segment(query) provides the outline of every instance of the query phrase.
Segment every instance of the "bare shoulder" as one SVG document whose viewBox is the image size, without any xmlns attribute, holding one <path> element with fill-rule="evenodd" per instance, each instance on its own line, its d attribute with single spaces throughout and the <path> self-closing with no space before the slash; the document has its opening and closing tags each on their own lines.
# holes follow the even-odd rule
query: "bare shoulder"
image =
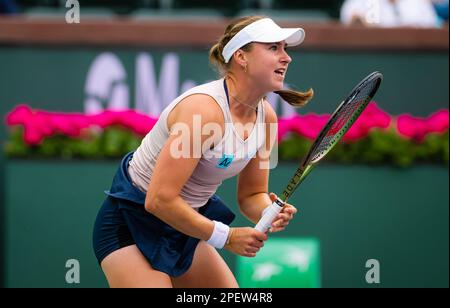
<svg viewBox="0 0 450 308">
<path fill-rule="evenodd" d="M 269 102 L 268 102 L 266 98 L 264 101 L 265 119 L 265 123 L 276 123 L 278 122 L 278 118 L 276 113 L 275 111 Z"/>
<path fill-rule="evenodd" d="M 208 95 L 204 94 L 194 94 L 185 98 L 177 104 L 175 108 L 170 112 L 167 121 L 168 127 L 171 127 L 174 123 L 181 122 L 188 124 L 193 122 L 194 116 L 199 116 L 200 122 L 202 125 L 208 123 L 216 123 L 220 125 L 224 125 L 224 120 L 223 113 L 221 108 L 214 98 Z"/>
</svg>

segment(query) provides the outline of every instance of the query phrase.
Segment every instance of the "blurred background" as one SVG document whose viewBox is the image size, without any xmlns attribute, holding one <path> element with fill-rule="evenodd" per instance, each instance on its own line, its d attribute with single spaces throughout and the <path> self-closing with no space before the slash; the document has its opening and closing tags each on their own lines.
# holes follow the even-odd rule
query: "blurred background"
<svg viewBox="0 0 450 308">
<path fill-rule="evenodd" d="M 2 287 L 107 287 L 106 282 L 94 256 L 91 243 L 93 223 L 122 155 L 134 149 L 165 107 L 177 96 L 193 86 L 218 78 L 218 74 L 208 65 L 208 50 L 220 36 L 231 19 L 254 14 L 270 16 L 284 27 L 303 27 L 308 35 L 303 45 L 288 50 L 293 59 L 287 77 L 287 87 L 300 90 L 315 89 L 315 98 L 306 108 L 294 110 L 271 94 L 268 98 L 277 111 L 283 133 L 278 146 L 278 166 L 271 171 L 270 191 L 281 192 L 284 184 L 293 174 L 312 139 L 297 124 L 302 121 L 314 121 L 314 116 L 329 114 L 360 80 L 375 70 L 384 74 L 383 84 L 352 138 L 341 144 L 309 177 L 290 200 L 300 212 L 285 232 L 272 236 L 263 251 L 251 261 L 220 251 L 243 287 L 448 287 L 449 234 L 448 111 L 449 98 L 448 27 L 448 1 L 408 0 L 240 0 L 136 0 L 132 1 L 108 0 L 73 1 L 55 0 L 0 0 L 0 110 L 3 120 L 0 131 L 0 282 Z M 236 200 L 236 180 L 225 181 L 218 193 L 238 216 L 233 226 L 248 226 L 249 222 L 239 215 Z"/>
</svg>

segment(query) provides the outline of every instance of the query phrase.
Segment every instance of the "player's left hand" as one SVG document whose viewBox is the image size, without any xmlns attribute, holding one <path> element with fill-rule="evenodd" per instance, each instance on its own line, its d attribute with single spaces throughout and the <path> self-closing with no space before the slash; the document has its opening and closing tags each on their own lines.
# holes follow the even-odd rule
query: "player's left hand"
<svg viewBox="0 0 450 308">
<path fill-rule="evenodd" d="M 281 211 L 274 220 L 270 229 L 269 228 L 269 232 L 273 233 L 274 232 L 279 232 L 284 230 L 297 212 L 297 210 L 293 205 L 286 203 L 282 210 Z M 277 195 L 273 193 L 270 193 L 269 196 L 272 202 L 273 202 L 277 199 Z"/>
</svg>

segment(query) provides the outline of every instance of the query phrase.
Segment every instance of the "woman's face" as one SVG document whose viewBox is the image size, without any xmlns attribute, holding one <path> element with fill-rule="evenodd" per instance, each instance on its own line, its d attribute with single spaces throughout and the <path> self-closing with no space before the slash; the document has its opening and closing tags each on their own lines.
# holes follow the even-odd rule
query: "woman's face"
<svg viewBox="0 0 450 308">
<path fill-rule="evenodd" d="M 284 42 L 272 43 L 252 43 L 252 48 L 247 54 L 247 74 L 266 92 L 271 92 L 283 89 L 284 81 L 288 66 L 292 60 L 286 51 L 286 43 Z"/>
</svg>

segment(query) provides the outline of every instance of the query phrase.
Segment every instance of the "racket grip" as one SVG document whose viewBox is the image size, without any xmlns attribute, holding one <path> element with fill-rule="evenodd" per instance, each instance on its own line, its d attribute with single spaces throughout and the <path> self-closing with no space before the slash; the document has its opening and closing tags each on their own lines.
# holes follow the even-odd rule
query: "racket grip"
<svg viewBox="0 0 450 308">
<path fill-rule="evenodd" d="M 264 233 L 268 231 L 269 230 L 271 226 L 273 221 L 280 212 L 284 206 L 284 202 L 279 199 L 277 199 L 267 209 L 255 227 L 255 229 L 259 231 Z"/>
</svg>

